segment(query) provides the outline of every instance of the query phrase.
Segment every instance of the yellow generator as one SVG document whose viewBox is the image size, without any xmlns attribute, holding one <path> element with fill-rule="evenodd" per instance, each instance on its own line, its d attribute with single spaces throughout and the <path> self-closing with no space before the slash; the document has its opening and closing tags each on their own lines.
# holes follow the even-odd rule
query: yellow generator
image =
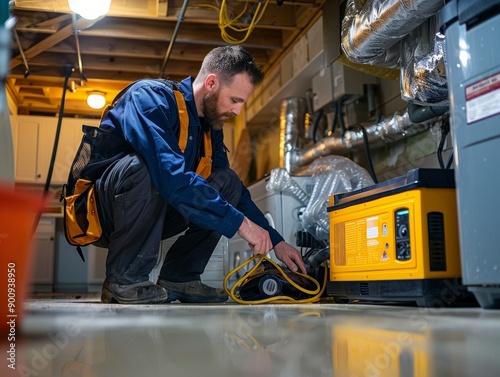
<svg viewBox="0 0 500 377">
<path fill-rule="evenodd" d="M 356 191 L 330 196 L 328 208 L 330 223 L 330 278 L 327 284 L 327 294 L 334 297 L 336 302 L 360 301 L 410 303 L 428 307 L 449 306 L 474 302 L 473 295 L 462 285 L 455 188 L 453 171 L 441 169 L 414 169 L 403 176 Z"/>
</svg>

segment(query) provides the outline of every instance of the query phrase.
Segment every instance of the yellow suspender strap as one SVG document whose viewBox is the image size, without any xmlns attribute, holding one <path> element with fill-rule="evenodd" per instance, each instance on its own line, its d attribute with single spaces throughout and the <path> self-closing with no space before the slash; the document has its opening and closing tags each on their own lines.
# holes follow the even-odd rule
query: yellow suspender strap
<svg viewBox="0 0 500 377">
<path fill-rule="evenodd" d="M 204 148 L 205 156 L 201 157 L 196 170 L 196 173 L 206 179 L 210 176 L 212 169 L 212 153 L 211 136 L 211 132 L 209 131 L 204 133 L 203 137 L 204 139 Z"/>
<path fill-rule="evenodd" d="M 173 90 L 176 100 L 178 108 L 180 124 L 180 130 L 178 144 L 182 154 L 185 151 L 188 139 L 188 129 L 189 121 L 188 114 L 184 98 L 181 92 L 177 90 Z M 204 155 L 199 162 L 196 173 L 202 176 L 206 179 L 211 173 L 212 153 L 211 132 L 210 131 L 203 133 L 204 143 Z"/>
<path fill-rule="evenodd" d="M 212 149 L 211 136 L 211 132 L 209 131 L 205 133 L 204 134 L 204 144 L 205 156 L 211 159 L 212 155 Z"/>
<path fill-rule="evenodd" d="M 180 123 L 180 133 L 178 143 L 180 149 L 183 154 L 187 146 L 188 135 L 188 125 L 189 123 L 188 114 L 184 98 L 181 92 L 177 90 L 173 90 L 176 100 L 178 108 L 179 117 Z"/>
</svg>

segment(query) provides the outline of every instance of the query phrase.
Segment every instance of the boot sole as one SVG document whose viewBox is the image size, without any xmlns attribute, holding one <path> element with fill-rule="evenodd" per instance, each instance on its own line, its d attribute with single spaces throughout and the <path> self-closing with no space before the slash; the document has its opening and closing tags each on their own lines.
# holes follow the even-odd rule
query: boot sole
<svg viewBox="0 0 500 377">
<path fill-rule="evenodd" d="M 101 295 L 101 302 L 111 304 L 156 304 L 169 303 L 168 294 L 165 298 L 148 299 L 144 299 L 140 300 L 124 298 L 115 295 L 112 291 L 108 289 L 103 287 Z"/>
<path fill-rule="evenodd" d="M 208 296 L 204 295 L 191 295 L 174 290 L 173 287 L 168 288 L 172 283 L 162 279 L 158 279 L 157 284 L 162 287 L 167 291 L 168 295 L 168 302 L 176 301 L 177 300 L 183 303 L 220 303 L 225 302 L 229 300 L 228 294 L 220 295 L 212 295 Z"/>
</svg>

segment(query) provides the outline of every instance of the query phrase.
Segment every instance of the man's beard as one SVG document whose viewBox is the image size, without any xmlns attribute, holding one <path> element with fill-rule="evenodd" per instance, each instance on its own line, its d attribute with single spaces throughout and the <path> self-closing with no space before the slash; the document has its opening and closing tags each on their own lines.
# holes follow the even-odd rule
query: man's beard
<svg viewBox="0 0 500 377">
<path fill-rule="evenodd" d="M 205 119 L 211 127 L 212 129 L 217 130 L 222 130 L 224 123 L 224 119 L 232 116 L 232 114 L 222 114 L 218 112 L 217 107 L 219 95 L 218 92 L 211 95 L 207 93 L 203 99 L 203 114 Z"/>
</svg>

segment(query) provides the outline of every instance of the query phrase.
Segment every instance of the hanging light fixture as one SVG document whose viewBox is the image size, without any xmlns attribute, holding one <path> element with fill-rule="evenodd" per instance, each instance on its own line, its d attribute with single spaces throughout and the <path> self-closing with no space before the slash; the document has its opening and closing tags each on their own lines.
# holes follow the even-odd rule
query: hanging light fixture
<svg viewBox="0 0 500 377">
<path fill-rule="evenodd" d="M 90 92 L 87 99 L 87 103 L 91 108 L 96 109 L 100 109 L 105 106 L 106 102 L 105 95 L 105 93 L 99 92 Z"/>
<path fill-rule="evenodd" d="M 109 11 L 111 0 L 68 0 L 68 4 L 71 10 L 75 13 L 88 20 L 93 20 L 99 17 L 106 15 Z"/>
</svg>

